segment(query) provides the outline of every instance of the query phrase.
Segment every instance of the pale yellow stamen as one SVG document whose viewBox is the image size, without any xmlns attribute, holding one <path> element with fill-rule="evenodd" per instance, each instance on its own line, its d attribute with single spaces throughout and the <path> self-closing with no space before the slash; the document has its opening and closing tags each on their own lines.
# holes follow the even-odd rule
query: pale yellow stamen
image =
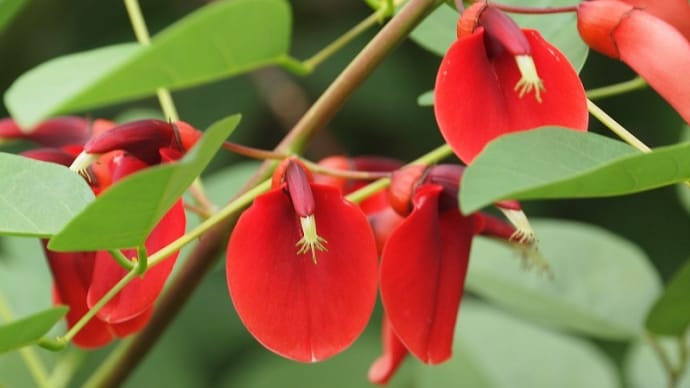
<svg viewBox="0 0 690 388">
<path fill-rule="evenodd" d="M 541 92 L 546 90 L 541 79 L 538 74 L 535 64 L 531 55 L 519 55 L 515 57 L 518 68 L 521 74 L 521 78 L 514 87 L 514 91 L 518 92 L 519 97 L 522 98 L 524 95 L 534 91 L 535 98 L 540 104 L 542 101 L 541 96 Z"/>
<path fill-rule="evenodd" d="M 522 210 L 517 210 L 498 208 L 503 212 L 506 217 L 516 229 L 514 233 L 511 235 L 510 240 L 525 245 L 536 244 L 536 235 L 525 214 Z"/>
<path fill-rule="evenodd" d="M 90 179 L 86 170 L 93 163 L 102 155 L 98 154 L 90 154 L 82 151 L 73 162 L 70 166 L 70 170 L 74 171 L 86 178 Z"/>
<path fill-rule="evenodd" d="M 313 263 L 317 264 L 316 254 L 316 250 L 327 252 L 327 248 L 323 245 L 328 242 L 323 238 L 317 235 L 317 233 L 315 220 L 313 214 L 306 217 L 300 217 L 300 221 L 303 237 L 294 245 L 299 248 L 297 252 L 299 254 L 306 254 L 308 250 L 311 252 Z"/>
<path fill-rule="evenodd" d="M 514 233 L 510 236 L 510 240 L 519 252 L 524 267 L 528 269 L 535 268 L 539 271 L 548 274 L 551 278 L 553 275 L 549 263 L 542 255 L 539 250 L 536 235 L 525 214 L 522 210 L 503 209 L 499 207 L 506 217 L 516 229 Z"/>
</svg>

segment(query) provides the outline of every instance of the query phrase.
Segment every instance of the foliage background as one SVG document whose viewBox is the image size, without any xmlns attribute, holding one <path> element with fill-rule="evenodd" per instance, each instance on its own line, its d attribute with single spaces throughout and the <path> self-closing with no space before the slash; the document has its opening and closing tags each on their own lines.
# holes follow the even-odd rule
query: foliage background
<svg viewBox="0 0 690 388">
<path fill-rule="evenodd" d="M 227 293 L 224 272 L 221 267 L 209 276 L 153 351 L 128 382 L 127 386 L 210 387 L 270 387 L 279 379 L 287 386 L 363 386 L 368 365 L 378 355 L 379 319 L 372 320 L 368 330 L 353 348 L 333 360 L 317 366 L 298 365 L 273 355 L 253 341 L 238 321 Z M 411 160 L 442 142 L 430 108 L 417 106 L 416 96 L 432 88 L 440 59 L 408 40 L 391 55 L 346 105 L 306 153 L 313 159 L 335 153 L 376 154 Z M 173 94 L 182 119 L 202 128 L 231 113 L 242 112 L 243 120 L 233 137 L 234 141 L 271 149 L 306 108 L 325 88 L 375 32 L 369 31 L 323 64 L 309 77 L 297 78 L 279 69 L 269 69 Z M 33 0 L 0 35 L 0 90 L 4 92 L 20 74 L 53 57 L 109 44 L 135 40 L 122 2 L 77 0 L 61 1 Z M 598 225 L 634 242 L 646 252 L 665 280 L 688 258 L 687 239 L 690 234 L 690 221 L 674 186 L 630 196 L 605 199 L 539 201 L 526 204 L 527 215 L 578 220 Z M 293 1 L 293 32 L 291 53 L 298 58 L 306 58 L 370 13 L 364 3 L 345 0 L 317 1 Z M 676 143 L 686 129 L 677 115 L 651 88 L 598 102 L 604 109 L 650 146 Z M 202 1 L 150 0 L 140 4 L 153 34 L 206 2 Z M 592 52 L 581 74 L 586 89 L 632 78 L 634 74 L 623 65 Z M 0 240 L 0 273 L 24 260 L 41 263 L 38 243 L 23 242 L 18 255 L 9 253 L 16 243 Z M 16 354 L 0 355 L 0 387 L 30 386 Z M 158 102 L 153 98 L 90 112 L 91 117 L 111 117 L 139 109 L 158 110 Z M 294 86 L 306 99 L 304 104 L 279 102 L 282 119 L 271 107 L 265 96 L 294 92 Z M 626 349 L 620 343 L 601 342 L 600 346 L 620 362 Z M 242 159 L 229 155 L 217 157 L 208 172 Z M 47 272 L 38 275 L 35 270 L 23 274 L 31 284 L 47 283 Z M 50 303 L 47 291 L 37 285 L 36 293 L 25 298 L 45 299 L 45 306 Z M 84 362 L 94 366 L 101 361 L 107 349 L 89 356 Z M 235 187 L 227 183 L 227 194 L 220 188 L 213 193 L 219 201 L 230 196 Z M 409 360 L 396 383 L 403 381 L 412 364 Z M 594 133 L 609 134 L 592 119 Z M 235 185 L 241 184 L 241 175 L 236 175 Z M 8 115 L 1 106 L 0 115 Z"/>
</svg>

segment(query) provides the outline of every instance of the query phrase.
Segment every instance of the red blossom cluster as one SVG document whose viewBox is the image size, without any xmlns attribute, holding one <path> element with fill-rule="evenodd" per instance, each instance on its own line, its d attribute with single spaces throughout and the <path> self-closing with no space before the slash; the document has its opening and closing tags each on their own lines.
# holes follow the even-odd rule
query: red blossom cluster
<svg viewBox="0 0 690 388">
<path fill-rule="evenodd" d="M 257 197 L 239 219 L 228 242 L 226 258 L 227 285 L 234 307 L 249 332 L 265 347 L 286 358 L 304 362 L 317 362 L 333 356 L 350 346 L 367 326 L 379 292 L 383 306 L 383 354 L 373 363 L 368 376 L 375 383 L 387 383 L 408 353 L 427 364 L 438 364 L 451 357 L 453 337 L 474 235 L 485 235 L 520 244 L 532 244 L 525 231 L 486 213 L 463 214 L 458 207 L 457 194 L 464 168 L 460 165 L 410 166 L 389 159 L 331 157 L 319 164 L 347 171 L 390 172 L 390 187 L 356 205 L 343 198 L 366 183 L 313 173 L 296 158 L 287 158 L 274 173 L 271 190 Z M 566 57 L 534 30 L 520 29 L 506 14 L 483 0 L 462 12 L 455 41 L 443 59 L 436 78 L 435 114 L 441 133 L 460 159 L 469 165 L 490 141 L 501 135 L 552 124 L 584 132 L 588 125 L 587 101 L 582 83 Z M 97 196 L 128 175 L 152 166 L 177 160 L 198 140 L 200 133 L 186 123 L 143 120 L 118 126 L 105 120 L 88 121 L 74 116 L 47 120 L 30 132 L 24 134 L 11 119 L 0 120 L 0 139 L 24 139 L 40 147 L 24 152 L 24 156 L 69 166 L 85 175 Z M 679 73 L 690 68 L 690 6 L 686 0 L 669 1 L 585 0 L 577 7 L 578 28 L 584 41 L 593 48 L 627 63 L 668 101 L 690 123 L 690 89 L 687 78 L 678 80 Z M 96 348 L 139 330 L 148 321 L 154 303 L 174 265 L 177 252 L 119 291 L 73 339 L 79 347 Z M 55 281 L 54 300 L 70 306 L 67 323 L 71 327 L 127 273 L 106 251 L 59 253 L 44 249 Z M 145 243 L 147 251 L 153 254 L 185 233 L 185 213 L 179 200 L 152 231 Z M 495 205 L 505 212 L 520 212 L 519 203 L 507 201 Z M 136 258 L 136 250 L 121 251 L 129 259 Z"/>
<path fill-rule="evenodd" d="M 24 132 L 10 119 L 0 120 L 0 137 L 4 140 L 27 140 L 40 146 L 21 153 L 26 157 L 73 167 L 82 173 L 96 195 L 101 194 L 118 181 L 145 168 L 179 159 L 199 137 L 200 133 L 184 122 L 170 123 L 157 120 L 142 120 L 121 125 L 105 120 L 90 121 L 76 117 L 62 117 L 45 121 L 29 132 Z M 119 265 L 107 251 L 77 252 L 57 252 L 48 250 L 44 241 L 44 248 L 54 281 L 53 298 L 56 304 L 63 304 L 69 307 L 66 319 L 69 327 L 73 326 L 117 283 L 126 275 L 127 270 Z M 84 348 L 96 348 L 108 344 L 116 337 L 120 338 L 136 332 L 147 323 L 151 315 L 153 305 L 174 265 L 178 253 L 174 253 L 156 266 L 146 271 L 145 276 L 132 281 L 98 311 L 95 317 L 88 322 L 73 339 L 75 345 Z M 186 219 L 182 203 L 179 199 L 164 216 L 146 239 L 145 245 L 147 252 L 154 253 L 184 234 Z M 123 249 L 121 253 L 131 261 L 137 258 L 137 249 Z"/>
</svg>

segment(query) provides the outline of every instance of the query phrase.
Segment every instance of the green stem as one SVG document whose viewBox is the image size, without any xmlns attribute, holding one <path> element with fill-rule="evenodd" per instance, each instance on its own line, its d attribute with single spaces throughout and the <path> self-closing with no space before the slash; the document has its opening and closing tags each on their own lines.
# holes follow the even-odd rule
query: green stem
<svg viewBox="0 0 690 388">
<path fill-rule="evenodd" d="M 136 37 L 138 41 L 142 46 L 146 46 L 150 45 L 150 36 L 138 2 L 138 0 L 124 0 L 127 11 Z M 157 95 L 162 109 L 167 119 L 173 122 L 179 121 L 179 117 L 170 93 L 166 88 L 159 88 L 157 91 Z"/>
<path fill-rule="evenodd" d="M 384 0 L 382 1 L 377 1 L 373 7 L 376 11 L 366 18 L 308 59 L 300 61 L 288 55 L 283 56 L 278 63 L 287 70 L 297 75 L 304 76 L 313 72 L 316 67 L 352 41 L 361 34 L 373 26 L 382 22 L 385 18 L 391 16 L 394 12 L 395 6 L 404 1 L 394 2 L 391 0 Z"/>
<path fill-rule="evenodd" d="M 225 245 L 229 231 L 233 223 L 232 218 L 217 221 L 215 215 L 212 221 L 205 224 L 208 229 L 188 257 L 184 264 L 159 301 L 150 322 L 137 336 L 121 345 L 93 376 L 89 381 L 89 387 L 107 388 L 120 386 L 152 347 L 204 277 L 215 264 L 219 252 Z M 329 87 L 282 141 L 276 150 L 288 154 L 294 154 L 303 147 L 310 136 L 323 127 L 332 119 L 344 103 L 378 66 L 383 60 L 429 12 L 442 3 L 442 0 L 410 0 L 408 4 L 385 25 Z M 269 175 L 270 164 L 256 173 L 248 185 L 250 189 L 261 182 Z M 167 247 L 149 257 L 151 265 L 178 249 Z M 179 240 L 174 243 L 182 245 L 183 241 Z M 268 184 L 264 183 L 266 189 Z"/>
<path fill-rule="evenodd" d="M 345 46 L 362 33 L 371 27 L 379 23 L 387 13 L 385 7 L 382 7 L 349 30 L 344 34 L 314 55 L 303 62 L 303 66 L 311 72 L 320 64 L 336 52 Z"/>
<path fill-rule="evenodd" d="M 29 347 L 24 347 L 18 350 L 25 365 L 37 386 L 41 388 L 50 388 L 51 386 L 49 383 L 48 375 L 44 366 L 40 358 L 33 348 Z M 0 292 L 0 318 L 6 322 L 11 322 L 13 319 L 13 315 L 3 295 Z"/>
<path fill-rule="evenodd" d="M 146 247 L 142 245 L 142 246 L 138 247 L 137 250 L 137 258 L 138 262 L 136 268 L 140 276 L 144 274 L 149 267 L 149 263 L 148 258 L 147 251 Z"/>
<path fill-rule="evenodd" d="M 382 178 L 347 195 L 346 197 L 350 202 L 358 203 L 390 185 L 390 178 Z M 452 155 L 453 151 L 448 144 L 444 144 L 408 164 L 408 166 L 415 165 L 428 165 L 436 163 Z"/>
<path fill-rule="evenodd" d="M 136 264 L 130 260 L 119 250 L 110 250 L 108 251 L 112 258 L 123 268 L 128 271 L 132 269 L 136 266 Z"/>
<path fill-rule="evenodd" d="M 78 333 L 101 309 L 106 304 L 131 281 L 138 276 L 139 273 L 138 266 L 131 270 L 117 283 L 83 316 L 75 324 L 66 334 L 58 339 L 60 342 L 69 343 Z"/>
<path fill-rule="evenodd" d="M 631 133 L 590 100 L 587 100 L 587 105 L 589 112 L 603 124 L 623 140 L 630 145 L 642 152 L 646 153 L 651 152 L 650 148 Z"/>
<path fill-rule="evenodd" d="M 631 80 L 594 89 L 588 90 L 586 94 L 589 99 L 594 100 L 617 95 L 644 88 L 648 85 L 645 80 L 639 77 L 637 77 Z"/>
</svg>

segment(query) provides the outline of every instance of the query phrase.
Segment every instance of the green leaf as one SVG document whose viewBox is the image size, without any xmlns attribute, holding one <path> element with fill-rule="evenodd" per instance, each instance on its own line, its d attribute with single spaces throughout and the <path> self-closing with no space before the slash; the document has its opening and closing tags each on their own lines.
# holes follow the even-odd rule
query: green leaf
<svg viewBox="0 0 690 388">
<path fill-rule="evenodd" d="M 419 368 L 420 388 L 454 387 L 499 388 L 527 387 L 532 388 L 578 388 L 583 387 L 618 388 L 619 384 L 614 366 L 599 350 L 586 341 L 540 328 L 476 301 L 465 299 L 462 303 L 455 334 L 454 355 L 448 362 L 434 367 L 425 366 Z"/>
<path fill-rule="evenodd" d="M 439 56 L 443 56 L 452 43 L 457 39 L 456 27 L 459 19 L 459 13 L 447 4 L 442 4 L 431 13 L 411 32 L 410 37 L 418 44 L 429 51 Z"/>
<path fill-rule="evenodd" d="M 616 196 L 635 193 L 690 180 L 690 142 L 666 147 L 660 147 L 649 153 L 641 153 L 621 142 L 598 135 L 551 127 L 533 130 L 502 136 L 491 142 L 466 170 L 461 184 L 460 201 L 462 211 L 469 213 L 500 199 L 577 198 Z"/>
<path fill-rule="evenodd" d="M 225 140 L 239 123 L 240 115 L 234 115 L 213 124 L 195 146 L 179 162 L 157 166 L 129 176 L 111 187 L 101 195 L 76 217 L 61 231 L 50 240 L 48 248 L 58 251 L 81 251 L 135 247 L 143 244 L 147 236 L 160 219 L 202 171 Z"/>
<path fill-rule="evenodd" d="M 257 348 L 256 353 L 242 358 L 237 366 L 229 371 L 215 386 L 226 388 L 242 387 L 261 388 L 288 387 L 311 388 L 327 388 L 376 387 L 378 386 L 367 382 L 367 370 L 380 352 L 380 333 L 378 329 L 375 334 L 365 333 L 349 348 L 337 356 L 322 362 L 310 364 L 304 364 L 284 359 L 263 348 Z M 393 388 L 409 388 L 416 387 L 412 383 L 411 369 L 403 365 L 386 387 Z"/>
<path fill-rule="evenodd" d="M 687 331 L 690 324 L 690 303 L 688 299 L 690 295 L 690 259 L 684 265 L 674 276 L 669 283 L 661 296 L 653 306 L 647 317 L 646 326 L 652 332 L 662 335 L 675 336 L 680 337 Z"/>
<path fill-rule="evenodd" d="M 624 361 L 623 368 L 624 375 L 627 383 L 627 387 L 633 388 L 670 387 L 668 373 L 664 368 L 657 354 L 649 345 L 646 341 L 640 340 L 630 347 Z M 663 339 L 659 341 L 660 346 L 669 357 L 671 363 L 675 366 L 679 364 L 680 357 L 678 352 L 679 344 L 675 341 Z M 672 387 L 679 388 L 690 388 L 690 359 L 688 359 L 685 368 L 685 372 L 681 379 Z M 690 341 L 688 341 L 685 346 L 690 350 Z"/>
<path fill-rule="evenodd" d="M 0 295 L 4 296 L 8 309 L 16 316 L 23 316 L 52 307 L 51 289 L 52 285 L 52 277 L 45 258 L 41 242 L 35 238 L 4 236 L 0 240 Z"/>
<path fill-rule="evenodd" d="M 0 325 L 0 354 L 8 352 L 35 343 L 53 327 L 68 311 L 68 307 L 58 307 L 43 311 L 21 319 Z"/>
<path fill-rule="evenodd" d="M 60 113 L 73 112 L 151 95 L 159 88 L 180 89 L 202 84 L 271 64 L 287 62 L 291 24 L 290 7 L 284 0 L 235 0 L 212 2 L 174 24 L 154 37 L 150 46 L 144 47 L 134 43 L 115 45 L 53 59 L 24 74 L 10 87 L 5 96 L 5 103 L 15 119 L 24 127 L 30 127 L 46 117 Z"/>
<path fill-rule="evenodd" d="M 0 0 L 0 31 L 5 28 L 7 24 L 11 21 L 26 3 L 26 0 Z"/>
<path fill-rule="evenodd" d="M 544 38 L 563 52 L 577 71 L 581 70 L 587 58 L 588 48 L 579 36 L 576 25 L 577 21 L 575 12 L 541 15 L 529 15 L 509 14 L 521 28 L 531 28 L 539 30 Z M 456 28 L 460 15 L 452 8 L 446 4 L 442 4 L 411 32 L 411 38 L 422 47 L 440 56 L 444 55 L 448 48 L 456 39 L 457 35 Z M 573 5 L 571 0 L 535 0 L 529 2 L 529 7 L 540 8 Z M 525 6 L 524 0 L 504 0 L 504 4 L 519 6 Z"/>
<path fill-rule="evenodd" d="M 552 268 L 553 278 L 537 271 L 523 269 L 518 255 L 503 243 L 482 238 L 475 239 L 473 246 L 467 282 L 468 289 L 506 308 L 521 314 L 533 320 L 603 338 L 622 339 L 638 335 L 643 331 L 643 325 L 647 312 L 660 293 L 661 285 L 658 275 L 642 251 L 631 243 L 599 227 L 573 222 L 553 220 L 532 220 L 539 242 L 541 252 Z"/>
<path fill-rule="evenodd" d="M 3 189 L 0 195 L 0 234 L 35 236 L 47 237 L 56 233 L 72 218 L 82 210 L 94 197 L 90 188 L 79 175 L 60 165 L 38 161 L 17 155 L 0 153 L 0 175 L 3 181 Z"/>
</svg>

